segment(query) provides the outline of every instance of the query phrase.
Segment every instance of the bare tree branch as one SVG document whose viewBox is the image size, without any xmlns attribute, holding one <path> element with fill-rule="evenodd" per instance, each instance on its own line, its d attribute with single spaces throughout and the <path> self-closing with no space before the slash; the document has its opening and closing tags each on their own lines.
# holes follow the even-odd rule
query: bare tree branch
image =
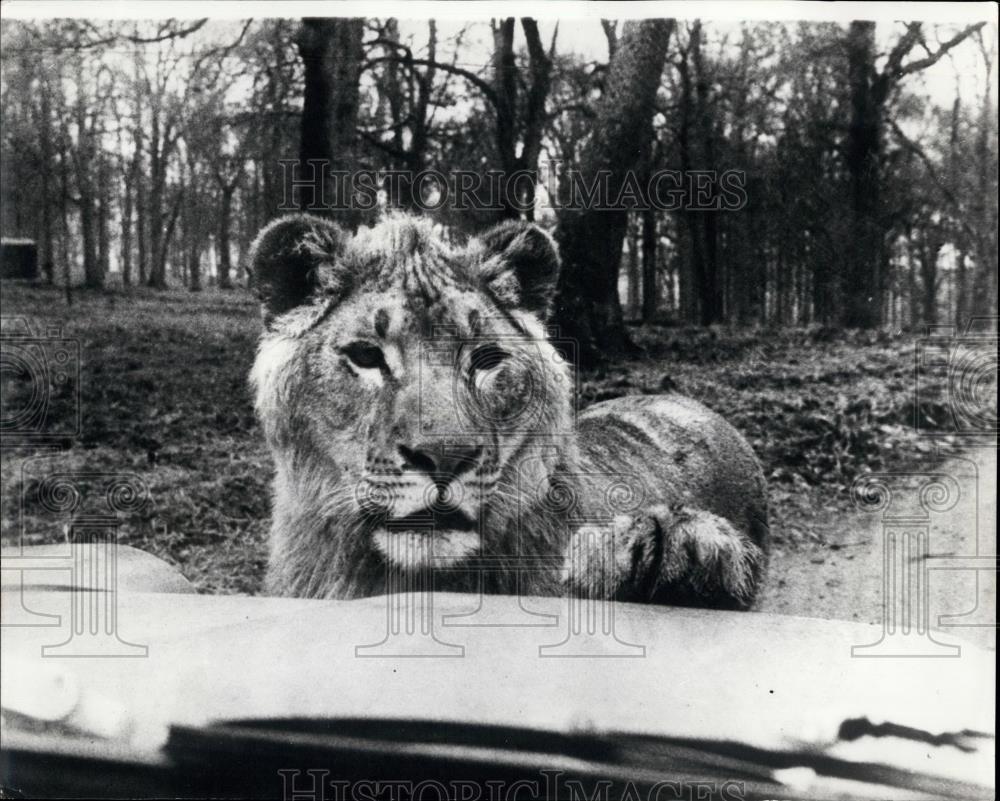
<svg viewBox="0 0 1000 801">
<path fill-rule="evenodd" d="M 433 67 L 442 71 L 462 77 L 481 90 L 491 104 L 496 105 L 498 100 L 495 90 L 486 80 L 470 71 L 454 65 L 426 59 L 415 58 L 411 60 L 399 55 L 388 55 L 366 60 L 365 66 L 371 66 L 375 64 L 388 62 L 405 63 L 421 66 Z"/>
<path fill-rule="evenodd" d="M 894 49 L 893 53 L 908 40 L 909 45 L 897 61 L 893 61 L 891 56 L 884 72 L 895 79 L 920 71 L 934 65 L 949 51 L 986 25 L 985 21 L 969 26 L 949 40 L 941 44 L 939 48 L 927 57 L 915 60 L 903 65 L 901 60 L 921 35 L 919 23 L 915 23 L 908 27 L 908 31 Z M 911 31 L 914 27 L 916 31 L 911 40 Z"/>
<path fill-rule="evenodd" d="M 131 42 L 138 44 L 148 44 L 160 42 L 170 39 L 183 38 L 199 30 L 208 22 L 208 18 L 203 18 L 184 28 L 175 31 L 171 31 L 152 37 L 126 36 L 124 38 Z"/>
<path fill-rule="evenodd" d="M 908 138 L 895 121 L 890 121 L 890 125 L 896 137 L 906 150 L 917 156 L 924 165 L 931 179 L 954 209 L 956 220 L 970 239 L 974 242 L 978 236 L 965 219 L 966 215 L 964 208 L 944 180 L 940 176 L 934 163 L 919 144 Z"/>
<path fill-rule="evenodd" d="M 601 23 L 607 42 L 609 54 L 609 61 L 614 59 L 618 44 L 617 29 L 617 20 L 601 19 Z"/>
</svg>

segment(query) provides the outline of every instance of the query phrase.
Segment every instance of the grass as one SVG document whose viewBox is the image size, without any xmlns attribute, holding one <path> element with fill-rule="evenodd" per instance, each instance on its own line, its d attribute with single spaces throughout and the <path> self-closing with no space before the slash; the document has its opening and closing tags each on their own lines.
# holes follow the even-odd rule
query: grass
<svg viewBox="0 0 1000 801">
<path fill-rule="evenodd" d="M 24 479 L 49 470 L 82 473 L 134 474 L 148 487 L 150 503 L 121 522 L 120 541 L 151 552 L 178 566 L 200 589 L 217 593 L 257 592 L 265 564 L 270 460 L 258 431 L 246 378 L 253 358 L 259 320 L 255 303 L 244 293 L 209 293 L 121 291 L 105 295 L 78 293 L 73 306 L 67 309 L 59 292 L 15 286 L 5 287 L 4 316 L 25 317 L 36 331 L 57 323 L 65 336 L 80 344 L 80 436 L 53 454 L 34 449 L 34 462 L 26 461 L 23 452 L 3 451 L 2 532 L 5 540 L 24 532 L 26 543 L 60 540 L 65 521 L 51 519 Z M 93 489 L 86 478 L 79 480 L 84 489 Z"/>
<path fill-rule="evenodd" d="M 119 290 L 107 293 L 77 293 L 70 308 L 57 290 L 4 283 L 4 333 L 13 330 L 10 318 L 21 318 L 37 333 L 56 327 L 80 348 L 79 377 L 54 390 L 47 418 L 54 429 L 69 432 L 78 395 L 81 431 L 41 447 L 19 447 L 9 436 L 0 452 L 0 531 L 5 542 L 41 543 L 64 540 L 68 521 L 44 507 L 42 479 L 53 472 L 72 473 L 84 500 L 81 511 L 102 503 L 101 476 L 131 474 L 148 488 L 149 502 L 120 518 L 120 541 L 150 551 L 177 566 L 200 590 L 216 593 L 258 593 L 266 561 L 270 460 L 253 413 L 247 380 L 259 327 L 258 307 L 246 292 Z M 581 406 L 618 395 L 675 389 L 700 399 L 732 421 L 754 444 L 770 479 L 775 538 L 789 548 L 804 541 L 841 536 L 829 520 L 851 507 L 847 489 L 858 473 L 903 469 L 935 448 L 912 424 L 944 430 L 948 425 L 943 373 L 930 377 L 930 399 L 914 406 L 915 337 L 874 334 L 832 335 L 828 331 L 746 332 L 649 328 L 635 331 L 649 357 L 581 380 Z M 24 384 L 7 372 L 3 389 L 5 417 L 23 400 Z M 954 437 L 935 440 L 946 449 L 959 446 Z"/>
</svg>

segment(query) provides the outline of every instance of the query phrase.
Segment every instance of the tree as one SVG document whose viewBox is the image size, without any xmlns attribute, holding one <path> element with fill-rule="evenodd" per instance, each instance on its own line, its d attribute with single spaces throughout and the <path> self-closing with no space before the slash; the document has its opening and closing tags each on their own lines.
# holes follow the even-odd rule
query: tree
<svg viewBox="0 0 1000 801">
<path fill-rule="evenodd" d="M 556 38 L 554 33 L 548 53 L 542 45 L 536 20 L 522 17 L 521 24 L 528 50 L 528 80 L 523 104 L 519 96 L 519 88 L 524 82 L 517 65 L 513 47 L 515 24 L 514 18 L 508 18 L 493 23 L 494 51 L 494 106 L 496 118 L 496 140 L 500 169 L 508 178 L 508 187 L 519 195 L 511 198 L 510 192 L 503 192 L 501 217 L 518 218 L 523 213 L 529 219 L 533 219 L 537 170 L 546 118 L 546 102 L 550 89 Z M 510 180 L 515 175 L 527 175 L 528 181 Z"/>
<path fill-rule="evenodd" d="M 85 286 L 98 289 L 104 286 L 105 275 L 98 245 L 100 221 L 98 207 L 100 200 L 98 176 L 101 158 L 99 143 L 102 105 L 98 98 L 98 90 L 93 86 L 86 72 L 84 53 L 78 52 L 73 60 L 74 72 L 76 80 L 76 98 L 73 108 L 74 133 L 77 146 L 72 150 L 76 195 L 73 199 L 79 209 Z"/>
<path fill-rule="evenodd" d="M 545 103 L 550 91 L 557 31 L 553 35 L 548 51 L 543 46 L 536 21 L 527 17 L 520 20 L 527 47 L 526 66 L 521 64 L 515 46 L 516 19 L 510 18 L 491 21 L 494 45 L 488 77 L 458 65 L 458 56 L 465 33 L 464 28 L 455 38 L 451 62 L 441 56 L 434 20 L 429 21 L 426 57 L 416 57 L 411 46 L 400 41 L 395 20 L 389 20 L 369 44 L 382 48 L 384 54 L 368 58 L 366 66 L 389 65 L 375 77 L 390 110 L 388 125 L 361 133 L 363 137 L 415 175 L 429 162 L 427 152 L 431 135 L 447 140 L 452 133 L 467 137 L 479 111 L 475 109 L 456 131 L 433 131 L 428 109 L 432 107 L 454 106 L 456 100 L 448 94 L 448 79 L 456 76 L 476 88 L 494 122 L 490 133 L 494 149 L 482 155 L 489 167 L 509 176 L 528 176 L 508 183 L 517 196 L 501 195 L 495 218 L 533 217 L 538 163 L 548 120 Z M 398 187 L 401 200 L 393 200 L 398 205 L 413 208 L 411 187 L 404 180 Z M 404 144 L 404 129 L 409 131 L 409 145 Z M 474 166 L 483 170 L 484 162 L 478 159 Z M 434 80 L 443 81 L 435 93 Z M 441 142 L 447 146 L 455 142 Z"/>
<path fill-rule="evenodd" d="M 695 20 L 688 34 L 688 45 L 677 64 L 681 79 L 681 119 L 679 141 L 682 170 L 689 175 L 696 171 L 705 172 L 716 168 L 716 126 L 710 102 L 710 77 L 702 54 L 703 32 L 700 20 Z M 699 322 L 706 326 L 720 321 L 724 313 L 724 306 L 719 255 L 719 214 L 716 210 L 688 209 L 684 216 L 688 229 L 693 272 L 697 287 L 700 315 Z"/>
<path fill-rule="evenodd" d="M 327 168 L 518 174 L 517 195 L 495 201 L 495 184 L 481 193 L 479 208 L 429 210 L 436 222 L 472 234 L 503 216 L 531 216 L 541 150 L 554 168 L 555 229 L 566 260 L 557 319 L 566 333 L 582 329 L 586 356 L 606 348 L 611 358 L 631 351 L 616 296 L 625 227 L 629 232 L 629 312 L 649 321 L 667 309 L 688 323 L 910 325 L 934 319 L 959 323 L 994 311 L 997 291 L 997 128 L 995 102 L 995 29 L 904 24 L 880 38 L 870 23 L 745 23 L 737 29 L 692 21 L 677 30 L 665 71 L 644 84 L 649 51 L 637 56 L 638 26 L 603 20 L 608 56 L 556 47 L 558 29 L 544 42 L 534 19 L 494 19 L 486 56 L 469 42 L 482 28 L 441 23 L 404 24 L 394 19 L 218 22 L 49 20 L 5 22 L 0 69 L 2 234 L 37 239 L 43 274 L 62 284 L 111 282 L 119 265 L 122 282 L 158 286 L 196 279 L 210 247 L 218 248 L 218 283 L 237 283 L 236 264 L 262 226 L 282 212 L 287 165 L 319 147 Z M 609 212 L 564 209 L 574 190 L 571 170 L 590 180 L 603 168 L 612 177 L 601 193 L 614 202 L 620 176 L 634 173 L 643 188 L 654 170 L 739 171 L 747 183 L 738 213 L 671 208 Z M 939 105 L 916 75 L 963 45 L 968 52 L 978 44 L 977 81 L 957 80 L 954 101 Z M 421 212 L 405 182 L 386 183 L 390 205 Z M 647 159 L 649 126 L 655 133 L 653 156 Z M 643 80 L 621 82 L 625 69 Z"/>
<path fill-rule="evenodd" d="M 365 20 L 358 18 L 307 18 L 302 20 L 297 41 L 305 72 L 305 85 L 301 125 L 301 140 L 299 158 L 300 175 L 313 175 L 317 186 L 322 186 L 312 169 L 351 175 L 358 168 L 358 116 L 360 79 L 364 58 L 362 38 Z M 362 217 L 345 191 L 349 184 L 341 180 L 337 197 L 328 204 L 318 197 L 316 212 L 329 216 L 335 216 L 347 226 L 356 227 Z M 334 211 L 332 206 L 344 206 Z"/>
<path fill-rule="evenodd" d="M 882 69 L 876 71 L 875 22 L 855 21 L 850 24 L 846 40 L 851 103 L 846 162 L 850 178 L 851 234 L 843 276 L 841 322 L 846 327 L 873 328 L 881 322 L 884 295 L 888 284 L 886 239 L 889 231 L 889 220 L 881 204 L 881 193 L 885 170 L 883 145 L 888 101 L 905 76 L 918 72 L 936 63 L 949 51 L 986 24 L 969 26 L 933 51 L 927 48 L 921 23 L 907 23 L 905 31 L 892 48 Z M 904 62 L 918 42 L 928 51 L 925 57 Z"/>
<path fill-rule="evenodd" d="M 563 336 L 577 339 L 580 359 L 583 366 L 593 365 L 604 357 L 619 358 L 637 351 L 625 328 L 617 285 L 628 214 L 626 209 L 569 208 L 560 211 L 556 234 L 564 264 L 557 287 L 555 319 Z M 584 146 L 578 169 L 586 181 L 607 174 L 607 198 L 617 199 L 629 172 L 641 167 L 648 156 L 652 135 L 652 118 L 669 39 L 674 27 L 674 20 L 652 19 L 626 23 L 614 56 L 610 62 L 603 95 L 597 107 L 593 134 Z"/>
<path fill-rule="evenodd" d="M 242 53 L 247 71 L 254 81 L 249 100 L 244 106 L 244 128 L 254 133 L 246 140 L 246 190 L 241 199 L 245 208 L 237 220 L 236 236 L 242 253 L 260 229 L 279 214 L 284 200 L 283 167 L 299 154 L 301 143 L 300 110 L 295 107 L 296 100 L 303 95 L 303 67 L 297 53 L 296 34 L 299 25 L 292 20 L 271 19 L 259 22 Z"/>
<path fill-rule="evenodd" d="M 362 138 L 392 158 L 393 166 L 407 173 L 400 180 L 389 183 L 389 202 L 396 208 L 419 211 L 420 199 L 413 179 L 426 168 L 432 132 L 432 106 L 440 102 L 440 96 L 435 100 L 435 82 L 438 74 L 437 61 L 438 38 L 436 20 L 428 20 L 427 27 L 426 59 L 422 66 L 417 66 L 412 47 L 400 41 L 397 19 L 389 18 L 372 44 L 381 47 L 383 55 L 366 61 L 369 68 L 384 62 L 385 69 L 375 77 L 388 119 L 373 120 L 376 130 L 362 130 Z"/>
<path fill-rule="evenodd" d="M 642 286 L 642 297 L 641 318 L 644 323 L 652 322 L 656 314 L 659 298 L 657 249 L 658 243 L 657 216 L 654 208 L 650 206 L 641 212 Z"/>
</svg>

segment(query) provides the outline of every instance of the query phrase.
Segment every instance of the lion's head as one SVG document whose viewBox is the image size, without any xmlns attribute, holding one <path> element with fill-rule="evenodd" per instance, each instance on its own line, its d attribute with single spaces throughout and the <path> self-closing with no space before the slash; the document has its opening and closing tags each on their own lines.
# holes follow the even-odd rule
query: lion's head
<svg viewBox="0 0 1000 801">
<path fill-rule="evenodd" d="M 352 236 L 326 220 L 296 214 L 271 223 L 257 238 L 250 256 L 253 279 L 262 303 L 265 328 L 253 371 L 257 408 L 278 467 L 277 503 L 311 507 L 301 512 L 335 521 L 336 536 L 351 539 L 353 548 L 372 548 L 394 563 L 413 564 L 432 554 L 438 564 L 499 551 L 519 483 L 546 481 L 544 461 L 524 458 L 542 440 L 558 451 L 557 437 L 571 434 L 573 393 L 570 368 L 547 338 L 545 326 L 558 273 L 558 258 L 551 238 L 534 225 L 507 222 L 460 246 L 453 246 L 427 221 L 397 215 Z"/>
</svg>

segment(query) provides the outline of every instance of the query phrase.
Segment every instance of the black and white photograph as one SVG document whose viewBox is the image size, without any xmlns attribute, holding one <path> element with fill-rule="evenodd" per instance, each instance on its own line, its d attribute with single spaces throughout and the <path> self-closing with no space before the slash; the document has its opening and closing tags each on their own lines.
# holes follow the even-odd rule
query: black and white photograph
<svg viewBox="0 0 1000 801">
<path fill-rule="evenodd" d="M 276 801 L 829 801 L 995 799 L 998 357 L 998 8 L 991 2 L 368 0 L 104 0 L 2 0 L 0 21 L 0 799 L 272 799 Z"/>
</svg>

